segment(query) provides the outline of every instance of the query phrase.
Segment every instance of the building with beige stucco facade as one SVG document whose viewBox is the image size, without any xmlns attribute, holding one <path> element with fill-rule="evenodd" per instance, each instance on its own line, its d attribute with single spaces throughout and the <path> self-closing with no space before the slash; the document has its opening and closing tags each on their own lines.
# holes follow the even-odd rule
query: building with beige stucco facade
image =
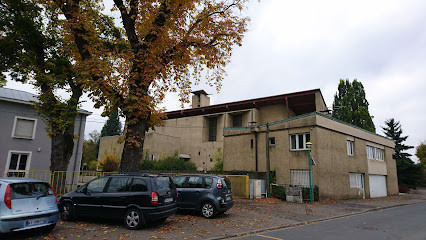
<svg viewBox="0 0 426 240">
<path fill-rule="evenodd" d="M 327 109 L 320 89 L 305 91 L 215 105 L 210 105 L 210 99 L 204 91 L 193 91 L 192 108 L 168 112 L 163 125 L 147 133 L 144 148 L 153 160 L 158 159 L 163 154 L 171 155 L 177 151 L 181 157 L 196 164 L 198 170 L 209 170 L 215 165 L 214 158 L 219 149 L 223 149 L 224 170 L 266 171 L 266 148 L 268 143 L 270 158 L 270 170 L 276 172 L 277 184 L 298 185 L 306 185 L 308 164 L 306 141 L 312 141 L 312 156 L 315 162 L 312 170 L 313 184 L 318 186 L 321 199 L 336 199 L 393 195 L 398 193 L 395 161 L 392 158 L 394 143 L 388 139 L 334 119 L 325 114 Z M 100 158 L 112 145 L 117 143 L 116 138 L 101 139 Z M 267 126 L 270 130 L 268 140 L 265 135 Z M 118 145 L 115 150 L 123 148 Z"/>
</svg>

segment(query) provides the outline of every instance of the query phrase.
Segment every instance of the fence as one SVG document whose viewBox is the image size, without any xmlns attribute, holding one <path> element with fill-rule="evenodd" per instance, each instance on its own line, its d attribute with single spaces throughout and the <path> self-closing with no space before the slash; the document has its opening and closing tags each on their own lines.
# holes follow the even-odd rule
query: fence
<svg viewBox="0 0 426 240">
<path fill-rule="evenodd" d="M 0 177 L 24 177 L 36 179 L 49 182 L 55 189 L 58 196 L 61 196 L 66 193 L 74 190 L 95 178 L 103 176 L 106 174 L 110 174 L 111 172 L 80 171 L 58 171 L 52 172 L 48 170 L 25 170 L 13 171 L 5 169 L 0 169 Z M 233 196 L 239 198 L 249 198 L 249 177 L 246 175 L 221 175 L 230 179 L 231 181 Z M 160 173 L 171 177 L 178 175 L 187 174 L 185 173 Z"/>
</svg>

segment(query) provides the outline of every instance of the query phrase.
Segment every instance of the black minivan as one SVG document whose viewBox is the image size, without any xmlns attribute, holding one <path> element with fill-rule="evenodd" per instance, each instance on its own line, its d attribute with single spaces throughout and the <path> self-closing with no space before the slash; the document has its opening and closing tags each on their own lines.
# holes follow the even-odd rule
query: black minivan
<svg viewBox="0 0 426 240">
<path fill-rule="evenodd" d="M 213 175 L 180 175 L 173 178 L 178 194 L 177 203 L 179 209 L 186 209 L 198 211 L 206 218 L 213 218 L 218 213 L 223 213 L 232 207 L 234 202 L 232 196 L 231 183 L 229 179 L 225 177 Z"/>
<path fill-rule="evenodd" d="M 127 228 L 132 229 L 138 229 L 148 222 L 162 221 L 175 213 L 177 209 L 176 200 L 176 188 L 172 181 L 168 176 L 160 175 L 136 174 L 116 174 L 100 177 L 95 179 L 74 191 L 68 193 L 62 196 L 59 202 L 60 215 L 63 220 L 69 221 L 82 216 L 90 217 L 117 218 L 123 219 Z"/>
</svg>

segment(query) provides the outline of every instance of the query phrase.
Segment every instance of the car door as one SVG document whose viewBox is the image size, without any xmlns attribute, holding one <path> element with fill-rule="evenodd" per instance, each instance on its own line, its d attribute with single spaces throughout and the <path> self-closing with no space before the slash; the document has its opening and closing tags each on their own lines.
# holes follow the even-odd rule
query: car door
<svg viewBox="0 0 426 240">
<path fill-rule="evenodd" d="M 79 216 L 102 216 L 101 208 L 102 204 L 101 199 L 107 182 L 109 178 L 107 177 L 102 177 L 93 180 L 87 184 L 84 188 L 82 188 L 81 192 L 72 199 L 75 204 L 77 213 Z"/>
<path fill-rule="evenodd" d="M 187 180 L 187 187 L 184 189 L 186 190 L 184 194 L 183 195 L 183 201 L 187 204 L 187 208 L 196 209 L 199 207 L 200 203 L 200 199 L 205 189 L 203 187 L 203 177 L 201 176 L 190 176 Z"/>
<path fill-rule="evenodd" d="M 124 216 L 126 208 L 129 204 L 129 194 L 131 178 L 123 176 L 117 176 L 115 177 L 110 177 L 105 191 L 102 196 L 100 200 L 102 205 L 102 213 L 104 217 L 109 218 L 116 218 L 122 216 Z"/>
<path fill-rule="evenodd" d="M 185 195 L 188 191 L 188 189 L 186 189 L 187 184 L 186 184 L 188 177 L 186 176 L 177 176 L 173 178 L 173 181 L 176 187 L 177 195 L 177 200 L 176 200 L 178 208 L 186 208 L 188 207 L 186 202 L 184 202 L 184 197 Z"/>
</svg>

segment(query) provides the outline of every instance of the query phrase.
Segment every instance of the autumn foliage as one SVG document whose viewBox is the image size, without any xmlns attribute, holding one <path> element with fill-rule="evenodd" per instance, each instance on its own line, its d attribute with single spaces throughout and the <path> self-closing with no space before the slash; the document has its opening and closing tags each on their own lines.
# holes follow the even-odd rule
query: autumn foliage
<svg viewBox="0 0 426 240">
<path fill-rule="evenodd" d="M 126 117 L 125 142 L 120 171 L 138 171 L 143 154 L 143 145 L 146 131 L 151 127 L 158 125 L 165 116 L 158 107 L 167 92 L 178 92 L 181 101 L 187 102 L 191 87 L 204 79 L 219 90 L 225 73 L 224 68 L 230 59 L 233 47 L 241 45 L 243 36 L 247 29 L 248 18 L 242 14 L 246 0 L 175 0 L 132 0 L 128 1 L 114 0 L 115 9 L 119 11 L 123 25 L 121 28 L 116 28 L 110 18 L 104 17 L 99 20 L 98 13 L 101 8 L 96 1 L 84 0 L 53 0 L 65 16 L 63 28 L 69 44 L 63 48 L 78 63 L 76 67 L 80 73 L 84 75 L 84 87 L 98 106 L 104 106 L 106 115 L 113 109 L 120 109 L 121 114 Z"/>
</svg>

